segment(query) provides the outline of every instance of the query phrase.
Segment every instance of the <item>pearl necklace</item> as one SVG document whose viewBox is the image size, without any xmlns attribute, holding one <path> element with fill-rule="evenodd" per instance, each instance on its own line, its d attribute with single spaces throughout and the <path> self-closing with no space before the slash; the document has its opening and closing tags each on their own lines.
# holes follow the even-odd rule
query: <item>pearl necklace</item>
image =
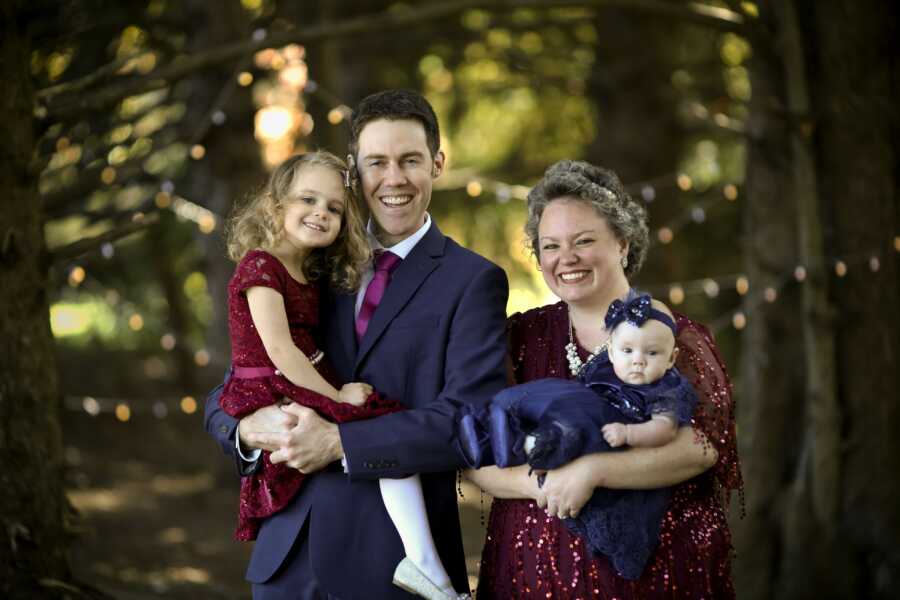
<svg viewBox="0 0 900 600">
<path fill-rule="evenodd" d="M 569 341 L 565 348 L 570 373 L 573 377 L 578 375 L 585 364 L 589 363 L 599 354 L 608 348 L 609 342 L 609 338 L 603 343 L 594 348 L 585 361 L 582 361 L 578 353 L 578 348 L 574 339 L 574 329 L 572 323 L 571 316 L 568 314 L 568 326 Z"/>
</svg>

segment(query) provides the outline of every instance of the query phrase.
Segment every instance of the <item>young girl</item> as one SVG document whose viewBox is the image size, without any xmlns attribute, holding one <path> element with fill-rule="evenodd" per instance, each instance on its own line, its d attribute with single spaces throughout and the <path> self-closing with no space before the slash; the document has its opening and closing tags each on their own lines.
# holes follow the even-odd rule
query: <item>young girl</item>
<svg viewBox="0 0 900 600">
<path fill-rule="evenodd" d="M 314 409 L 324 417 L 338 423 L 372 417 L 402 409 L 400 403 L 379 397 L 366 383 L 348 383 L 341 388 L 313 338 L 318 322 L 318 282 L 323 281 L 344 292 L 358 289 L 362 269 L 372 258 L 356 203 L 344 183 L 346 166 L 337 156 L 321 151 L 291 157 L 274 170 L 266 188 L 235 214 L 226 233 L 230 258 L 239 262 L 228 287 L 230 332 L 232 347 L 232 375 L 225 385 L 220 401 L 223 411 L 239 419 L 262 407 L 281 403 L 283 398 Z M 434 545 L 427 519 L 419 475 L 403 479 L 380 479 L 380 489 L 388 513 L 397 528 L 406 554 L 394 575 L 394 583 L 423 597 L 443 600 L 457 598 Z M 305 476 L 295 469 L 271 462 L 268 451 L 263 453 L 261 470 L 241 480 L 238 540 L 255 540 L 262 520 L 285 507 L 300 489 Z"/>
<path fill-rule="evenodd" d="M 679 426 L 689 423 L 697 399 L 692 387 L 673 365 L 677 356 L 675 323 L 667 306 L 646 296 L 633 294 L 626 302 L 614 300 L 604 320 L 610 335 L 608 349 L 579 369 L 575 380 L 548 378 L 512 387 L 496 395 L 487 409 L 462 408 L 458 425 L 460 448 L 467 462 L 474 468 L 494 462 L 499 468 L 527 463 L 534 469 L 547 470 L 562 466 L 580 455 L 631 446 L 656 447 L 673 440 Z M 669 490 L 623 490 L 597 489 L 578 517 L 565 519 L 568 527 L 585 538 L 594 553 L 607 555 L 623 578 L 638 579 L 658 540 L 660 525 L 668 503 Z"/>
</svg>

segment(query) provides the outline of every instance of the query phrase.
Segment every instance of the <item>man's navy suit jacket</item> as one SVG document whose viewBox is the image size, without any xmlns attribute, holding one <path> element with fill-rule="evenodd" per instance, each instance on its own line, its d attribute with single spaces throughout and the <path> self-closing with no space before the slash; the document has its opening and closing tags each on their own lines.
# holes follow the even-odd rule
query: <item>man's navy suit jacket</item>
<svg viewBox="0 0 900 600">
<path fill-rule="evenodd" d="M 505 387 L 505 312 L 509 285 L 502 269 L 443 235 L 432 221 L 430 229 L 397 268 L 360 344 L 354 336 L 355 294 L 323 296 L 321 306 L 321 345 L 342 382 L 365 381 L 389 398 L 400 400 L 409 410 L 339 426 L 349 474 L 330 468 L 308 479 L 291 505 L 263 522 L 246 575 L 249 582 L 264 583 L 280 568 L 305 522 L 309 521 L 310 562 L 320 587 L 343 600 L 358 598 L 412 598 L 391 583 L 392 572 L 404 554 L 400 539 L 384 507 L 376 479 L 401 477 L 420 472 L 432 531 L 439 553 L 457 589 L 468 589 L 455 491 L 455 469 L 464 465 L 454 438 L 454 408 L 461 403 L 484 403 Z M 219 388 L 206 399 L 206 427 L 228 454 L 234 455 L 234 430 L 237 422 L 218 408 Z"/>
</svg>

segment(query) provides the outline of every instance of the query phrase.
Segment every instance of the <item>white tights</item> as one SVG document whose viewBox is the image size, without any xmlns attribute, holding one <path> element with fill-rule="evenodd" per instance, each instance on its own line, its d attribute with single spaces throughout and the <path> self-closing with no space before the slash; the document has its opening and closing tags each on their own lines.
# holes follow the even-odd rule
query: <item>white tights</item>
<svg viewBox="0 0 900 600">
<path fill-rule="evenodd" d="M 379 479 L 381 493 L 386 509 L 400 536 L 406 554 L 427 577 L 437 586 L 452 591 L 450 579 L 438 555 L 430 529 L 419 474 L 402 479 Z"/>
</svg>

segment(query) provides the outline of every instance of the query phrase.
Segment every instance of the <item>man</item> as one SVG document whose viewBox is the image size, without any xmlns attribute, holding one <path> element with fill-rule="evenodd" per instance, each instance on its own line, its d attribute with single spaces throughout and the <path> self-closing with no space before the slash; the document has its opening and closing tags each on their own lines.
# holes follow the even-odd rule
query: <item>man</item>
<svg viewBox="0 0 900 600">
<path fill-rule="evenodd" d="M 408 410 L 369 420 L 338 425 L 324 421 L 309 409 L 297 405 L 265 408 L 242 419 L 239 425 L 219 409 L 217 390 L 206 401 L 206 427 L 228 453 L 248 457 L 251 448 L 270 450 L 272 462 L 283 462 L 305 473 L 314 473 L 289 507 L 267 519 L 261 528 L 247 573 L 256 600 L 299 598 L 412 598 L 391 583 L 394 569 L 403 556 L 401 541 L 383 506 L 376 479 L 403 477 L 420 472 L 432 532 L 441 558 L 457 590 L 468 589 L 455 493 L 454 470 L 462 464 L 453 441 L 454 407 L 465 402 L 484 402 L 505 386 L 505 308 L 509 289 L 503 270 L 442 235 L 427 213 L 434 179 L 440 175 L 445 158 L 439 147 L 438 121 L 429 103 L 414 91 L 394 90 L 375 94 L 362 100 L 352 119 L 349 163 L 370 211 L 369 233 L 374 248 L 386 248 L 401 258 L 373 314 L 366 293 L 371 274 L 357 294 L 323 297 L 321 346 L 342 381 L 365 381 L 388 397 L 401 400 Z M 253 464 L 240 460 L 244 473 Z"/>
</svg>

